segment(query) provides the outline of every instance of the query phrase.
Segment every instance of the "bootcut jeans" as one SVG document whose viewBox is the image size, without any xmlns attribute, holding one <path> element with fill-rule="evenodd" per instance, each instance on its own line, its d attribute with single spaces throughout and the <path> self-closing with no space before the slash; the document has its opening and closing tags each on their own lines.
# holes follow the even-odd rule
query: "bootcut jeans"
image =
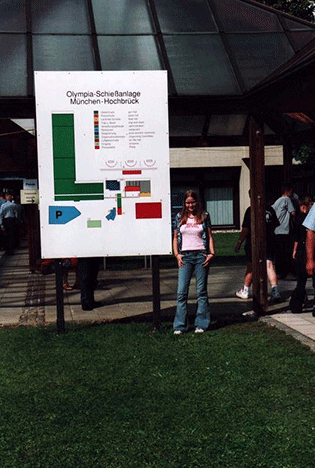
<svg viewBox="0 0 315 468">
<path fill-rule="evenodd" d="M 188 329 L 187 304 L 190 282 L 193 274 L 195 271 L 197 298 L 197 309 L 195 321 L 195 327 L 206 330 L 210 322 L 210 314 L 207 291 L 207 282 L 209 270 L 209 266 L 205 267 L 201 264 L 206 260 L 206 250 L 198 250 L 194 251 L 182 251 L 184 264 L 178 271 L 177 309 L 173 325 L 174 330 L 187 331 Z"/>
</svg>

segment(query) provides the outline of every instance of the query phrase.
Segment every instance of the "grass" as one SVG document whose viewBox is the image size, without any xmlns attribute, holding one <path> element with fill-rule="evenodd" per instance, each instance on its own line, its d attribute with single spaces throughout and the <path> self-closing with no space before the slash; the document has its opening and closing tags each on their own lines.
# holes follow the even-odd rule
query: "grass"
<svg viewBox="0 0 315 468">
<path fill-rule="evenodd" d="M 0 425 L 0 458 L 2 468 L 220 468 L 313 468 L 315 456 L 315 358 L 311 351 L 283 333 L 257 322 L 234 325 L 197 336 L 191 333 L 175 338 L 167 323 L 161 332 L 152 333 L 149 324 L 106 324 L 101 326 L 72 328 L 64 335 L 56 335 L 53 329 L 23 328 L 0 330 L 0 396 L 1 400 Z"/>
<path fill-rule="evenodd" d="M 245 263 L 244 250 L 242 246 L 240 252 L 236 253 L 234 251 L 235 246 L 237 243 L 239 236 L 239 232 L 215 232 L 213 233 L 216 252 L 215 265 L 227 265 L 240 264 L 244 265 Z"/>
<path fill-rule="evenodd" d="M 245 264 L 244 252 L 242 247 L 241 252 L 237 253 L 233 251 L 239 237 L 239 232 L 214 232 L 214 237 L 216 253 L 215 265 L 222 265 Z M 126 270 L 144 268 L 145 266 L 145 261 L 143 256 L 134 256 L 130 257 L 110 257 L 106 258 L 106 270 Z M 177 263 L 173 255 L 160 256 L 160 268 L 177 268 Z M 147 265 L 149 265 L 149 259 Z"/>
<path fill-rule="evenodd" d="M 239 232 L 214 232 L 213 235 L 215 244 L 216 252 L 218 256 L 244 256 L 243 248 L 240 253 L 235 253 L 234 248 L 237 243 L 239 236 Z"/>
</svg>

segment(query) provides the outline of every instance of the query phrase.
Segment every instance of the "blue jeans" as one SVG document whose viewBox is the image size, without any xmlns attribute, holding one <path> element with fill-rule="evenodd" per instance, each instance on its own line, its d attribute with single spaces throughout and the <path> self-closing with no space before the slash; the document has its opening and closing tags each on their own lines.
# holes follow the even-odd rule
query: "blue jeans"
<svg viewBox="0 0 315 468">
<path fill-rule="evenodd" d="M 201 264 L 205 261 L 206 250 L 198 250 L 196 251 L 188 251 L 181 253 L 186 256 L 183 258 L 184 266 L 180 267 L 178 273 L 177 307 L 176 313 L 173 325 L 174 330 L 188 331 L 187 304 L 190 281 L 194 272 L 196 277 L 197 303 L 197 309 L 195 323 L 195 327 L 198 328 L 207 329 L 210 322 L 210 314 L 207 291 L 207 282 L 209 270 L 209 266 L 205 267 Z"/>
</svg>

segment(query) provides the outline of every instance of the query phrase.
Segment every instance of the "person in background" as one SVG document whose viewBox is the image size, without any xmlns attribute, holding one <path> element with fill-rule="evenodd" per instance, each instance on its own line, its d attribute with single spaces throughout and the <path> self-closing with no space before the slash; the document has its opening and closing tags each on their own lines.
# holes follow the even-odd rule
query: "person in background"
<svg viewBox="0 0 315 468">
<path fill-rule="evenodd" d="M 298 195 L 296 193 L 292 192 L 292 196 L 290 198 L 294 207 L 295 215 L 290 217 L 289 243 L 289 250 L 290 254 L 289 263 L 289 273 L 296 277 L 297 276 L 295 259 L 293 257 L 293 252 L 295 239 L 296 221 L 296 215 L 300 213 L 300 199 Z"/>
<path fill-rule="evenodd" d="M 280 224 L 275 230 L 275 266 L 278 278 L 284 279 L 289 272 L 291 259 L 290 248 L 290 217 L 295 215 L 295 210 L 291 198 L 293 195 L 293 188 L 291 184 L 284 184 L 281 191 L 282 195 L 275 202 L 272 206 L 275 211 Z"/>
<path fill-rule="evenodd" d="M 6 202 L 1 205 L 0 210 L 0 222 L 1 228 L 4 232 L 5 236 L 5 249 L 8 255 L 14 255 L 14 247 L 16 246 L 17 226 L 18 211 L 17 207 L 15 203 L 13 203 L 13 198 L 12 194 L 8 193 L 5 196 Z"/>
<path fill-rule="evenodd" d="M 97 257 L 84 257 L 79 259 L 79 279 L 81 291 L 81 305 L 83 310 L 88 311 L 95 309 L 93 308 L 101 307 L 103 303 L 95 301 L 94 297 L 94 293 L 97 285 L 97 276 L 99 271 L 100 263 L 100 259 Z"/>
<path fill-rule="evenodd" d="M 295 217 L 294 242 L 293 252 L 292 256 L 295 261 L 295 269 L 297 277 L 297 282 L 296 287 L 291 297 L 289 305 L 292 312 L 294 313 L 298 313 L 302 312 L 302 308 L 306 298 L 306 284 L 308 276 L 306 269 L 306 249 L 305 247 L 307 230 L 303 223 L 313 204 L 311 196 L 303 196 L 299 203 L 300 206 L 299 211 Z M 315 275 L 312 275 L 313 287 L 315 290 Z"/>
<path fill-rule="evenodd" d="M 24 209 L 22 205 L 20 203 L 20 198 L 19 196 L 15 196 L 13 202 L 16 206 L 17 211 L 16 232 L 16 243 L 15 247 L 19 249 L 20 243 L 20 241 L 23 235 L 24 231 L 25 218 Z"/>
<path fill-rule="evenodd" d="M 270 301 L 274 303 L 283 302 L 278 287 L 278 280 L 274 265 L 274 247 L 275 227 L 279 225 L 279 223 L 274 209 L 269 205 L 267 205 L 266 210 L 266 250 L 267 270 L 267 274 L 271 287 L 271 292 Z M 251 209 L 249 206 L 245 213 L 241 232 L 237 243 L 234 249 L 234 251 L 238 253 L 245 239 L 245 253 L 246 263 L 247 263 L 243 287 L 235 293 L 241 299 L 249 299 L 249 289 L 253 280 L 252 256 L 251 245 Z"/>
<path fill-rule="evenodd" d="M 211 230 L 211 223 L 209 213 L 203 210 L 196 192 L 192 190 L 188 190 L 185 194 L 181 213 L 178 213 L 175 219 L 173 242 L 173 249 L 178 265 L 177 307 L 173 325 L 174 335 L 180 335 L 188 330 L 187 304 L 189 288 L 191 279 L 194 272 L 196 277 L 197 301 L 197 309 L 195 321 L 195 333 L 202 333 L 206 330 L 210 323 L 210 314 L 207 289 L 207 282 L 210 263 L 213 259 L 215 255 L 214 241 Z"/>
<path fill-rule="evenodd" d="M 314 203 L 311 209 L 303 222 L 303 227 L 307 228 L 306 239 L 306 245 L 305 243 L 306 251 L 306 270 L 308 275 L 314 277 L 315 273 L 315 259 L 314 261 L 315 253 L 315 205 Z M 315 309 L 313 304 L 313 309 L 312 314 L 315 318 Z"/>
<path fill-rule="evenodd" d="M 5 249 L 5 239 L 4 232 L 1 228 L 0 231 L 0 251 L 6 250 Z M 0 193 L 0 210 L 3 203 L 4 205 L 5 201 L 4 194 L 1 190 Z"/>
<path fill-rule="evenodd" d="M 64 259 L 65 266 L 64 264 L 63 269 L 63 289 L 66 291 L 71 291 L 74 289 L 80 289 L 79 265 L 79 259 L 77 258 L 66 258 L 68 259 Z M 74 271 L 75 273 L 75 282 L 73 286 L 70 286 L 68 280 L 69 271 Z"/>
<path fill-rule="evenodd" d="M 0 192 L 0 208 L 2 204 L 5 203 L 6 200 L 5 199 L 4 193 L 1 191 Z"/>
</svg>

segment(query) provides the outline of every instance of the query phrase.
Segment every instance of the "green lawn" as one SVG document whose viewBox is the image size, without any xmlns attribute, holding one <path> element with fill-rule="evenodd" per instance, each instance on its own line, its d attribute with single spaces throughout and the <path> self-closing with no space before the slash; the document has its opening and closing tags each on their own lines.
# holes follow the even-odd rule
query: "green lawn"
<svg viewBox="0 0 315 468">
<path fill-rule="evenodd" d="M 244 249 L 244 243 L 241 248 L 240 252 L 236 253 L 234 251 L 235 246 L 237 243 L 239 236 L 239 232 L 215 232 L 213 233 L 216 252 L 215 264 L 220 265 L 245 264 Z"/>
<path fill-rule="evenodd" d="M 0 459 L 2 468 L 205 468 L 313 468 L 315 457 L 315 357 L 309 349 L 277 330 L 256 322 L 234 325 L 199 335 L 191 333 L 178 337 L 173 336 L 171 328 L 166 324 L 161 332 L 152 332 L 149 324 L 107 324 L 100 326 L 70 328 L 65 335 L 56 335 L 55 329 L 25 328 L 0 330 L 1 361 L 0 366 Z"/>
</svg>

